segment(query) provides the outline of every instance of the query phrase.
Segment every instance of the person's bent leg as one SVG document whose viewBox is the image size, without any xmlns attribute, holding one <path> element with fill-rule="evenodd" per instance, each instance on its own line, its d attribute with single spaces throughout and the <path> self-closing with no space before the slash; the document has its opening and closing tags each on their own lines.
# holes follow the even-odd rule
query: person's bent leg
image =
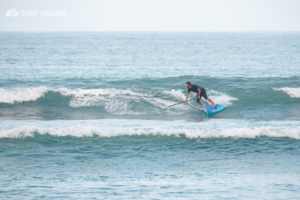
<svg viewBox="0 0 300 200">
<path fill-rule="evenodd" d="M 199 105 L 203 106 L 203 105 L 200 100 L 202 98 L 197 98 L 197 101 Z"/>
<path fill-rule="evenodd" d="M 213 109 L 216 105 L 210 98 L 206 98 L 206 100 L 213 104 Z"/>
<path fill-rule="evenodd" d="M 211 99 L 207 97 L 206 90 L 203 88 L 202 92 L 201 90 L 201 95 L 208 101 L 213 104 L 213 109 L 216 105 Z"/>
</svg>

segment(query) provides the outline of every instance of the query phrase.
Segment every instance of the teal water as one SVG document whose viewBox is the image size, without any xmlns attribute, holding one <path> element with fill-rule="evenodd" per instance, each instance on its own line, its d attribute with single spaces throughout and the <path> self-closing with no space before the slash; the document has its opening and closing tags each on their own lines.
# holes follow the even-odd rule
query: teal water
<svg viewBox="0 0 300 200">
<path fill-rule="evenodd" d="M 95 33 L 32 33 L 0 32 L 0 199 L 7 199 L 92 199 L 142 199 L 200 199 L 299 199 L 300 181 L 299 171 L 300 161 L 299 153 L 300 141 L 300 69 L 300 32 L 282 33 Z M 230 106 L 215 116 L 208 116 L 199 111 L 196 102 L 178 105 L 164 111 L 163 108 L 184 100 L 187 90 L 185 86 L 186 80 L 206 88 L 209 97 L 217 103 Z"/>
</svg>

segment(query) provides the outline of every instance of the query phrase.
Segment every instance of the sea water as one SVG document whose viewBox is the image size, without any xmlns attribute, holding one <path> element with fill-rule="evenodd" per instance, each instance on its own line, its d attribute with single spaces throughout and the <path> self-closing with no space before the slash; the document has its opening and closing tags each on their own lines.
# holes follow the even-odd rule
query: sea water
<svg viewBox="0 0 300 200">
<path fill-rule="evenodd" d="M 7 199 L 212 199 L 300 199 L 300 32 L 216 33 L 96 32 L 35 33 L 31 32 L 0 32 L 0 199 Z M 187 81 L 205 88 L 209 97 L 216 103 L 228 105 L 227 109 L 216 115 L 207 116 L 200 111 L 197 103 L 193 101 L 164 109 L 168 106 L 184 101 L 187 91 L 185 85 Z M 203 104 L 209 103 L 202 99 Z"/>
</svg>

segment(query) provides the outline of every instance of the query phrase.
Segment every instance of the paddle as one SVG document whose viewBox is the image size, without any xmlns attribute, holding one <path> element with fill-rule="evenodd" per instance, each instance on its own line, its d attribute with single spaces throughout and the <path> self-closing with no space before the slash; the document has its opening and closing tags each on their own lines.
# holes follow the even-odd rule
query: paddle
<svg viewBox="0 0 300 200">
<path fill-rule="evenodd" d="M 169 108 L 167 107 L 171 107 L 182 103 L 187 103 L 185 101 L 183 102 L 178 103 L 168 106 L 162 110 Z M 189 101 L 194 100 L 198 98 L 193 98 L 195 99 L 186 100 Z"/>
</svg>

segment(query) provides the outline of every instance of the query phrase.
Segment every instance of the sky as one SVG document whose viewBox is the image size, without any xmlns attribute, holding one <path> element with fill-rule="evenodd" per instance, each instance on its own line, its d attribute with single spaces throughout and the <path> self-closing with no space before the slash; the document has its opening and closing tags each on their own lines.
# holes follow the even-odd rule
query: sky
<svg viewBox="0 0 300 200">
<path fill-rule="evenodd" d="M 300 0 L 208 0 L 204 1 L 200 0 L 0 0 L 0 31 L 149 31 L 172 32 L 229 32 L 252 31 L 300 31 Z"/>
</svg>

